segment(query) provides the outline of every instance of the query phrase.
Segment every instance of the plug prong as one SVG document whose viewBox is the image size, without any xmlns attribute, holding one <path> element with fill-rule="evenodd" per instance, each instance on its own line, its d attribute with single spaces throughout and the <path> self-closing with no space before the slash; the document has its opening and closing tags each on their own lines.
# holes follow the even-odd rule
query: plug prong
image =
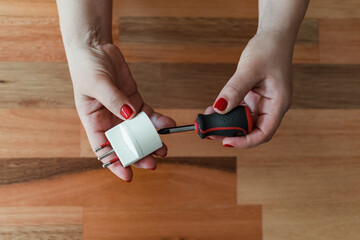
<svg viewBox="0 0 360 240">
<path fill-rule="evenodd" d="M 94 149 L 95 152 L 97 152 L 102 149 L 106 147 L 106 146 L 110 146 L 110 142 L 108 141 L 104 143 Z"/>
<path fill-rule="evenodd" d="M 97 158 L 99 159 L 97 160 L 101 160 L 110 155 L 113 153 L 114 153 L 114 149 L 110 150 L 110 151 L 105 153 Z"/>
<path fill-rule="evenodd" d="M 113 158 L 115 159 L 110 160 L 110 161 L 103 164 L 102 166 L 103 168 L 107 167 L 112 164 L 116 162 L 117 161 L 119 161 L 119 158 L 117 157 Z"/>
</svg>

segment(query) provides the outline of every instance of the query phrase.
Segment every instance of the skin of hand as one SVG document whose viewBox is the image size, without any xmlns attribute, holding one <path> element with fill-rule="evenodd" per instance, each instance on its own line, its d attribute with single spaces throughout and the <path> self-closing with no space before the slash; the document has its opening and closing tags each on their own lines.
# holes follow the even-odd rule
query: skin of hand
<svg viewBox="0 0 360 240">
<path fill-rule="evenodd" d="M 292 97 L 292 73 L 291 68 L 292 50 L 292 46 L 287 46 L 285 41 L 280 34 L 264 34 L 258 33 L 251 39 L 242 53 L 236 71 L 221 91 L 214 104 L 205 111 L 205 114 L 209 114 L 215 111 L 219 113 L 224 113 L 229 111 L 240 104 L 247 104 L 253 112 L 252 116 L 256 121 L 254 130 L 249 134 L 243 137 L 229 137 L 211 136 L 212 139 L 217 139 L 221 141 L 223 145 L 232 146 L 240 148 L 249 148 L 260 144 L 269 141 L 279 126 L 282 118 L 287 110 L 290 108 Z M 226 103 L 221 99 L 225 99 Z"/>
<path fill-rule="evenodd" d="M 254 121 L 254 127 L 251 133 L 241 137 L 228 137 L 212 136 L 209 138 L 221 140 L 224 146 L 231 146 L 239 148 L 250 148 L 266 142 L 272 138 L 279 126 L 284 115 L 291 105 L 292 99 L 292 56 L 297 33 L 306 11 L 309 0 L 296 0 L 292 1 L 284 0 L 259 0 L 259 25 L 256 35 L 250 40 L 242 53 L 236 70 L 234 74 L 223 88 L 212 106 L 205 111 L 205 114 L 209 114 L 215 111 L 221 114 L 224 114 L 230 111 L 239 104 L 245 104 L 249 106 L 252 112 L 252 116 Z"/>
<path fill-rule="evenodd" d="M 105 132 L 125 120 L 125 116 L 120 113 L 124 105 L 128 105 L 133 112 L 128 118 L 132 118 L 142 110 L 146 113 L 157 128 L 171 127 L 176 125 L 175 121 L 156 112 L 148 105 L 143 100 L 137 89 L 137 86 L 125 60 L 119 49 L 111 43 L 107 43 L 79 49 L 68 55 L 69 67 L 73 83 L 75 102 L 77 110 L 91 145 L 92 149 L 106 142 Z M 129 183 L 132 179 L 132 171 L 130 166 L 125 168 L 118 162 L 117 162 L 108 167 L 116 175 Z M 156 167 L 156 159 L 150 155 L 133 164 L 135 167 L 154 170 Z M 167 147 L 163 143 L 163 147 L 153 153 L 155 155 L 163 157 L 167 155 Z M 111 149 L 107 147 L 97 153 L 100 155 Z M 113 154 L 102 160 L 106 162 L 116 156 Z"/>
</svg>

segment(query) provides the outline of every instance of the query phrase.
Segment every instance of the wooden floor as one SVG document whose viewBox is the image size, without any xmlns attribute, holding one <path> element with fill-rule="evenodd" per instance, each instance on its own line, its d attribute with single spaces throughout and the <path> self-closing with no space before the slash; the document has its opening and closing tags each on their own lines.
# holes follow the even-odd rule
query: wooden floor
<svg viewBox="0 0 360 240">
<path fill-rule="evenodd" d="M 74 107 L 72 89 L 59 29 L 55 0 L 0 0 L 0 235 L 0 239 L 187 239 L 305 240 L 359 239 L 360 232 L 360 1 L 312 0 L 300 30 L 294 53 L 294 103 L 272 141 L 255 149 L 241 150 L 222 147 L 219 142 L 200 139 L 194 132 L 162 137 L 169 148 L 169 157 L 159 160 L 159 167 L 154 171 L 136 170 L 133 182 L 129 184 L 119 180 L 107 170 L 103 170 L 93 155 Z M 113 27 L 114 38 L 124 53 L 145 100 L 159 111 L 172 117 L 180 124 L 188 124 L 214 100 L 218 92 L 233 72 L 241 52 L 256 30 L 257 14 L 257 2 L 250 0 L 205 0 L 193 1 L 139 0 L 133 1 L 115 0 Z M 206 92 L 199 96 L 200 89 Z"/>
</svg>

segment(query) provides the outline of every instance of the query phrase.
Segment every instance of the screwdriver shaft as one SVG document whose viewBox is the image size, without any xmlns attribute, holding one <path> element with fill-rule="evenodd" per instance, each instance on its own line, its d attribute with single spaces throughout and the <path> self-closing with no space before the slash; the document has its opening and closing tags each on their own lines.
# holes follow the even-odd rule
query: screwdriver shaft
<svg viewBox="0 0 360 240">
<path fill-rule="evenodd" d="M 168 128 L 159 129 L 158 132 L 160 134 L 168 134 L 180 132 L 191 131 L 195 130 L 195 126 L 193 124 L 191 125 L 180 126 L 176 127 Z"/>
</svg>

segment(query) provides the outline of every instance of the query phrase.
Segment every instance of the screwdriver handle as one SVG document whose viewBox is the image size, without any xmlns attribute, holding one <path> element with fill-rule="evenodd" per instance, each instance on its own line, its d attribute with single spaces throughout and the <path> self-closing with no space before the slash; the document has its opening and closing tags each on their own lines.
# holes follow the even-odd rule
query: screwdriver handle
<svg viewBox="0 0 360 240">
<path fill-rule="evenodd" d="M 202 114 L 198 114 L 197 118 L 195 121 L 195 128 L 196 132 L 202 139 L 212 135 L 224 136 L 228 137 L 243 136 L 251 132 L 252 131 L 253 123 L 250 110 L 247 106 L 238 106 L 226 114 L 221 114 L 215 113 L 207 115 Z"/>
</svg>

